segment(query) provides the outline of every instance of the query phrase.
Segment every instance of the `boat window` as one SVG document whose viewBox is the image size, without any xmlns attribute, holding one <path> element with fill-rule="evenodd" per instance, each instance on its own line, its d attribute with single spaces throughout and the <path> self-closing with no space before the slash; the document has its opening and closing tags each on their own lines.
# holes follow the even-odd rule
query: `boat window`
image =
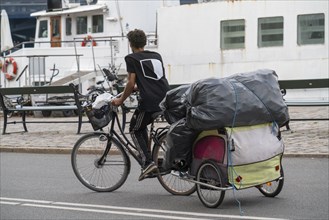
<svg viewBox="0 0 329 220">
<path fill-rule="evenodd" d="M 221 49 L 234 49 L 245 48 L 245 21 L 246 20 L 243 19 L 239 20 L 229 20 L 221 21 Z"/>
<path fill-rule="evenodd" d="M 283 46 L 283 28 L 284 24 L 283 21 L 283 17 L 269 17 L 265 18 L 259 18 L 258 21 L 258 47 L 262 47 Z"/>
<path fill-rule="evenodd" d="M 97 1 L 99 0 L 71 0 L 69 0 L 74 2 L 72 3 L 80 3 L 82 5 L 88 5 L 97 4 Z"/>
<path fill-rule="evenodd" d="M 47 38 L 48 36 L 48 21 L 46 20 L 41 20 L 39 24 L 39 30 L 38 37 L 41 38 Z"/>
<path fill-rule="evenodd" d="M 103 32 L 103 15 L 96 15 L 92 16 L 92 33 L 98 33 Z"/>
<path fill-rule="evenodd" d="M 298 45 L 313 44 L 324 44 L 325 26 L 324 14 L 309 14 L 307 15 L 298 15 L 298 29 L 297 33 L 298 33 L 297 39 Z"/>
<path fill-rule="evenodd" d="M 51 21 L 52 31 L 52 37 L 59 37 L 61 32 L 60 28 L 61 29 L 60 17 L 53 17 Z"/>
<path fill-rule="evenodd" d="M 87 16 L 82 16 L 84 17 L 77 17 L 76 21 L 77 23 L 77 34 L 86 34 L 87 32 Z"/>
<path fill-rule="evenodd" d="M 66 18 L 66 35 L 68 36 L 72 35 L 72 19 L 70 18 Z"/>
</svg>

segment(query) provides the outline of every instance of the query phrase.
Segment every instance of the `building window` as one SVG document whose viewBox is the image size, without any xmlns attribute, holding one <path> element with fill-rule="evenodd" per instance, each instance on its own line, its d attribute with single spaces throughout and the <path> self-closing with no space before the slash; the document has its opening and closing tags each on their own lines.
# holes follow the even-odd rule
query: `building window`
<svg viewBox="0 0 329 220">
<path fill-rule="evenodd" d="M 325 23 L 324 14 L 311 14 L 307 15 L 298 15 L 298 32 L 297 41 L 299 45 L 312 44 L 324 44 L 325 31 Z"/>
<path fill-rule="evenodd" d="M 233 20 L 221 21 L 221 49 L 234 49 L 245 48 L 245 20 L 241 19 L 242 20 Z"/>
<path fill-rule="evenodd" d="M 283 29 L 284 25 L 283 21 L 283 17 L 269 17 L 265 18 L 259 18 L 258 21 L 258 47 L 262 47 L 283 46 Z"/>
<path fill-rule="evenodd" d="M 98 33 L 103 32 L 103 15 L 96 15 L 92 16 L 92 33 Z"/>
<path fill-rule="evenodd" d="M 38 37 L 41 38 L 47 38 L 48 36 L 48 21 L 46 20 L 41 20 L 39 24 L 39 30 Z"/>
<path fill-rule="evenodd" d="M 83 16 L 85 17 L 78 17 L 76 18 L 77 26 L 77 34 L 86 34 L 87 32 L 87 16 Z"/>
<path fill-rule="evenodd" d="M 70 18 L 66 18 L 66 35 L 68 36 L 72 35 L 72 19 Z"/>
</svg>

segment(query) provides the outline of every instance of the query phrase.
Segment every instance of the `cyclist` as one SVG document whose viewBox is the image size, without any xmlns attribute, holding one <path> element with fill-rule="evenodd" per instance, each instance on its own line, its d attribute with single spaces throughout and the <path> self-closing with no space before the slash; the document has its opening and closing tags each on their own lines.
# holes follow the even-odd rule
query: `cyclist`
<svg viewBox="0 0 329 220">
<path fill-rule="evenodd" d="M 142 171 L 138 181 L 143 180 L 147 174 L 157 171 L 157 167 L 152 159 L 152 157 L 148 148 L 148 137 L 147 126 L 153 121 L 152 114 L 161 111 L 159 104 L 165 96 L 167 91 L 169 90 L 169 85 L 165 75 L 162 58 L 160 54 L 152 51 L 144 50 L 146 44 L 147 38 L 143 30 L 135 29 L 127 34 L 128 39 L 133 53 L 129 54 L 125 57 L 126 67 L 128 74 L 128 81 L 121 97 L 112 100 L 112 105 L 117 106 L 121 105 L 125 100 L 134 91 L 136 84 L 140 94 L 140 99 L 138 105 L 138 107 L 133 114 L 130 124 L 129 131 L 133 141 L 137 148 L 142 159 Z"/>
</svg>

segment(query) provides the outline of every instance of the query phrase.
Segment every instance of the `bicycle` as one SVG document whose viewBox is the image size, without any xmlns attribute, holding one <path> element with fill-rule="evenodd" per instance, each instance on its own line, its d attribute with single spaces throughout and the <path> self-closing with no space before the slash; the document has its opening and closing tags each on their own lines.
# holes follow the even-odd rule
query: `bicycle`
<svg viewBox="0 0 329 220">
<path fill-rule="evenodd" d="M 21 106 L 26 105 L 30 105 L 30 99 L 25 97 L 21 96 L 15 97 L 10 97 L 4 96 L 4 102 L 7 107 L 15 108 Z M 15 111 L 10 111 L 9 113 L 8 111 L 7 117 L 9 118 L 18 113 Z M 2 112 L 2 108 L 0 105 L 0 109 Z"/>
<path fill-rule="evenodd" d="M 141 165 L 142 161 L 134 144 L 128 139 L 123 130 L 119 121 L 116 107 L 108 105 L 103 113 L 103 117 L 110 122 L 109 132 L 95 132 L 84 135 L 74 145 L 71 155 L 71 164 L 74 172 L 79 181 L 85 186 L 93 191 L 102 192 L 111 192 L 121 187 L 126 180 L 130 172 L 131 164 L 129 155 L 137 161 Z M 165 153 L 166 135 L 168 130 L 168 126 L 155 128 L 154 121 L 150 126 L 149 147 L 153 144 L 153 148 L 151 150 L 153 159 L 158 167 L 158 172 L 150 174 L 145 178 L 157 178 L 162 186 L 170 193 L 174 195 L 190 195 L 196 191 L 196 184 L 182 180 L 178 177 L 171 175 L 171 170 L 164 170 L 162 164 Z M 154 113 L 153 118 L 161 117 L 161 113 Z M 98 123 L 91 120 L 89 120 L 93 123 Z M 114 128 L 118 128 L 118 133 Z"/>
</svg>

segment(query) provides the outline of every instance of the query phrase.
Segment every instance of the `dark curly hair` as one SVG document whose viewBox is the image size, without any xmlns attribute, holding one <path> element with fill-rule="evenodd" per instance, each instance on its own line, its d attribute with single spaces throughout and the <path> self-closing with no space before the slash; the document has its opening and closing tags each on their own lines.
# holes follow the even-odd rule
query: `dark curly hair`
<svg viewBox="0 0 329 220">
<path fill-rule="evenodd" d="M 138 29 L 134 29 L 136 30 L 130 31 L 127 35 L 127 37 L 132 47 L 137 48 L 143 48 L 146 44 L 147 37 L 146 36 L 144 32 L 144 31 Z"/>
</svg>

